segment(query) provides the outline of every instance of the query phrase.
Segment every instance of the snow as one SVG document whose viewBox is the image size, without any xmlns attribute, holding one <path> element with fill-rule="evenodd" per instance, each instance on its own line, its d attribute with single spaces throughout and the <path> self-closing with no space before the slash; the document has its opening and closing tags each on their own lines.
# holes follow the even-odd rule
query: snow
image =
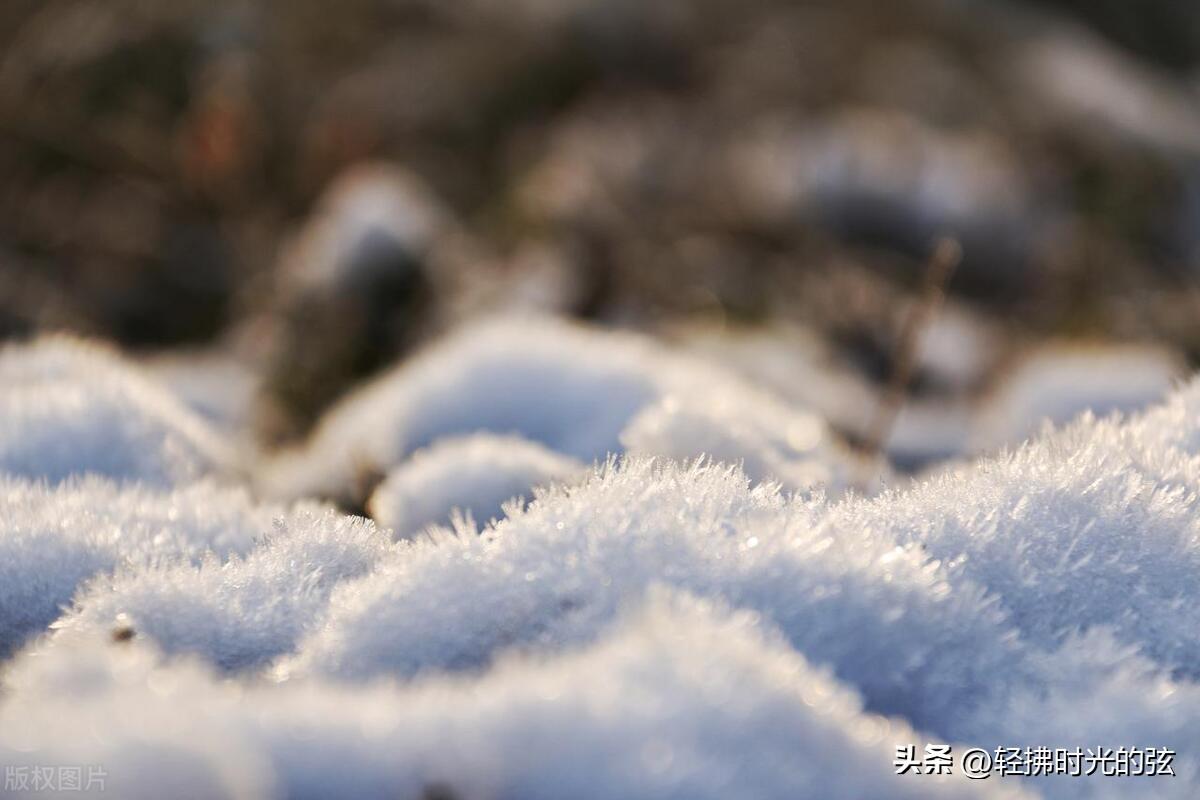
<svg viewBox="0 0 1200 800">
<path fill-rule="evenodd" d="M 917 548 L 898 549 L 893 540 L 866 528 L 850 536 L 833 536 L 820 525 L 822 503 L 783 495 L 774 484 L 754 486 L 735 468 L 706 464 L 686 466 L 635 459 L 600 469 L 580 486 L 549 489 L 531 506 L 476 537 L 473 532 L 423 539 L 383 560 L 371 575 L 335 588 L 325 623 L 285 665 L 286 670 L 357 681 L 384 675 L 410 676 L 430 671 L 483 669 L 508 647 L 556 650 L 593 639 L 630 598 L 638 598 L 652 585 L 667 585 L 759 612 L 780 626 L 794 646 L 861 690 L 870 710 L 905 715 L 918 724 L 939 723 L 975 703 L 1015 655 L 1002 620 L 969 585 L 955 592 Z"/>
<path fill-rule="evenodd" d="M 755 610 L 779 625 L 794 647 L 860 690 L 870 710 L 903 715 L 924 729 L 949 734 L 976 729 L 975 710 L 1001 702 L 1019 687 L 1055 685 L 1054 670 L 1037 666 L 1081 631 L 1106 630 L 1122 645 L 1135 647 L 1161 670 L 1194 679 L 1198 624 L 1188 607 L 1185 587 L 1197 568 L 1196 466 L 1193 454 L 1161 440 L 1159 430 L 1194 448 L 1197 416 L 1184 416 L 1200 391 L 1194 386 L 1172 405 L 1126 423 L 1086 418 L 1059 434 L 971 467 L 951 470 L 905 491 L 830 505 L 782 496 L 773 486 L 753 486 L 739 473 L 715 466 L 658 466 L 640 459 L 602 470 L 580 486 L 549 491 L 538 503 L 477 538 L 446 536 L 385 561 L 371 576 L 336 589 L 326 623 L 287 668 L 355 681 L 369 676 L 483 668 L 512 643 L 549 651 L 591 639 L 627 598 L 662 583 Z"/>
<path fill-rule="evenodd" d="M 866 106 L 847 110 L 816 122 L 777 116 L 758 123 L 732 154 L 730 168 L 736 192 L 752 211 L 766 220 L 785 220 L 798 215 L 817 220 L 842 235 L 876 237 L 884 233 L 912 246 L 926 247 L 929 240 L 945 230 L 957 230 L 960 236 L 1004 248 L 1006 255 L 1023 256 L 1035 217 L 1033 185 L 1018 156 L 1003 140 L 984 130 L 951 131 L 933 127 L 908 114 Z M 1016 270 L 1020 264 L 1009 263 L 1007 269 Z"/>
<path fill-rule="evenodd" d="M 11 699 L 0 708 L 0 761 L 7 766 L 61 762 L 105 765 L 105 791 L 127 798 L 174 796 L 323 798 L 337 796 L 378 797 L 665 798 L 925 798 L 1019 797 L 1014 787 L 930 775 L 916 781 L 892 774 L 893 741 L 924 741 L 904 723 L 864 713 L 856 696 L 792 650 L 756 616 L 660 591 L 622 618 L 604 639 L 584 650 L 545 659 L 513 655 L 487 674 L 458 678 L 431 676 L 406 685 L 384 682 L 354 688 L 284 679 L 282 685 L 225 683 L 194 661 L 164 663 L 140 642 L 109 646 L 81 637 L 20 660 L 7 676 Z"/>
<path fill-rule="evenodd" d="M 499 319 L 467 326 L 409 362 L 403 363 L 351 396 L 326 415 L 306 447 L 281 457 L 269 468 L 262 482 L 265 493 L 284 497 L 315 496 L 352 497 L 364 474 L 389 472 L 417 450 L 445 437 L 484 432 L 519 435 L 564 455 L 588 462 L 623 451 L 622 434 L 635 415 L 667 396 L 735 397 L 756 403 L 763 393 L 749 391 L 740 379 L 719 368 L 666 349 L 647 338 L 629 333 L 607 333 L 548 319 Z M 720 457 L 780 464 L 787 456 L 748 449 L 763 445 L 761 433 L 713 430 L 736 419 L 728 410 L 698 426 L 685 421 L 672 429 L 679 435 L 702 434 L 702 440 L 656 439 L 671 455 L 699 454 L 716 438 L 726 444 Z M 832 447 L 822 447 L 819 452 L 830 460 L 844 458 Z M 823 423 L 812 416 L 803 424 L 823 429 Z M 747 406 L 741 413 L 750 417 L 757 409 Z M 763 413 L 779 414 L 772 404 Z"/>
<path fill-rule="evenodd" d="M 230 471 L 234 461 L 230 447 L 208 424 L 162 387 L 147 378 L 140 369 L 105 348 L 69 338 L 54 337 L 27 344 L 9 344 L 0 351 L 0 474 L 61 482 L 70 477 L 89 474 L 162 487 L 178 486 L 205 475 Z"/>
<path fill-rule="evenodd" d="M 349 493 L 363 470 L 385 473 L 416 451 L 443 437 L 481 432 L 517 434 L 569 456 L 588 461 L 619 449 L 619 432 L 632 414 L 661 393 L 656 374 L 657 356 L 647 339 L 617 334 L 602 336 L 555 321 L 499 321 L 470 327 L 451 336 L 352 395 L 325 416 L 305 449 L 282 457 L 267 473 L 264 489 L 269 493 L 286 496 Z"/>
<path fill-rule="evenodd" d="M 1113 778 L 1109 777 L 1045 779 L 1030 784 L 1049 798 L 1095 797 L 1100 798 L 1190 798 L 1200 782 L 1200 762 L 1193 755 L 1200 744 L 1200 693 L 1195 683 L 1176 682 L 1127 648 L 1119 648 L 1102 632 L 1090 636 L 1066 651 L 1075 658 L 1058 656 L 1046 666 L 1059 676 L 1054 691 L 1020 690 L 1005 705 L 1003 712 L 987 715 L 987 737 L 993 740 L 1031 740 L 1061 742 L 1063 747 L 1097 747 L 1098 742 L 1145 742 L 1134 746 L 1176 749 L 1179 753 L 1172 763 L 1174 777 Z"/>
<path fill-rule="evenodd" d="M 261 389 L 261 378 L 252 367 L 236 357 L 217 349 L 159 355 L 145 362 L 144 366 L 154 378 L 163 384 L 185 404 L 219 430 L 233 434 L 245 434 L 251 431 L 257 397 Z"/>
<path fill-rule="evenodd" d="M 974 446 L 977 451 L 1020 443 L 1038 431 L 1045 421 L 1062 425 L 1088 410 L 1100 416 L 1112 411 L 1134 412 L 1161 401 L 1181 375 L 1181 366 L 1177 358 L 1162 349 L 1136 346 L 1112 347 L 1091 347 L 1065 344 L 1044 346 L 1021 360 L 1002 381 L 979 415 Z"/>
<path fill-rule="evenodd" d="M 391 472 L 370 498 L 368 507 L 371 517 L 400 536 L 409 537 L 434 523 L 449 524 L 454 512 L 459 511 L 475 522 L 485 523 L 501 514 L 502 506 L 516 498 L 533 499 L 535 487 L 572 479 L 585 470 L 582 463 L 515 436 L 477 435 L 466 437 L 445 439 L 418 453 Z"/>
<path fill-rule="evenodd" d="M 941 386 L 968 390 L 982 382 L 994 365 L 999 347 L 999 332 L 986 320 L 969 312 L 959 304 L 942 307 L 921 333 L 917 354 L 916 365 L 931 381 Z"/>
<path fill-rule="evenodd" d="M 254 506 L 245 491 L 199 484 L 170 492 L 135 486 L 123 487 L 95 478 L 71 480 L 54 487 L 18 479 L 0 477 L 0 656 L 7 654 L 28 637 L 44 630 L 70 601 L 77 588 L 88 578 L 113 571 L 120 564 L 126 571 L 173 559 L 195 562 L 249 551 L 280 509 Z"/>
<path fill-rule="evenodd" d="M 1101 416 L 1112 411 L 1135 412 L 1162 401 L 1184 373 L 1180 356 L 1165 348 L 1141 345 L 1106 345 L 1064 342 L 1047 344 L 1019 355 L 981 399 L 973 396 L 984 377 L 969 366 L 995 366 L 999 336 L 988 321 L 975 318 L 960 308 L 950 307 L 923 333 L 918 361 L 923 381 L 939 391 L 906 400 L 888 438 L 886 452 L 895 465 L 905 468 L 921 467 L 947 459 L 979 455 L 1018 445 L 1039 432 L 1044 423 L 1065 424 L 1087 410 Z M 776 325 L 752 330 L 687 328 L 674 332 L 686 350 L 742 377 L 744 383 L 764 387 L 799 410 L 819 415 L 828 425 L 861 436 L 867 436 L 879 404 L 878 390 L 845 368 L 811 332 L 797 326 Z M 743 414 L 739 424 L 751 425 L 762 412 Z"/>
<path fill-rule="evenodd" d="M 825 429 L 833 427 L 862 439 L 874 435 L 871 429 L 880 408 L 880 389 L 846 366 L 845 360 L 811 331 L 796 325 L 775 324 L 745 329 L 708 327 L 684 328 L 673 333 L 687 351 L 741 375 L 747 383 L 767 389 L 794 407 L 819 416 Z M 944 402 L 910 399 L 904 406 L 886 444 L 887 455 L 893 463 L 906 468 L 965 453 L 974 421 L 973 410 Z M 969 358 L 991 359 L 989 331 L 975 320 L 958 311 L 950 316 L 953 322 L 934 323 L 923 337 L 919 365 L 926 375 L 935 376 L 940 383 L 964 388 L 979 378 L 963 368 Z M 758 413 L 742 415 L 742 425 L 753 425 Z M 869 473 L 865 466 L 851 463 L 851 472 Z M 872 480 L 890 477 L 870 475 Z"/>
<path fill-rule="evenodd" d="M 747 327 L 688 326 L 671 332 L 686 351 L 737 374 L 750 384 L 770 391 L 794 405 L 815 411 L 832 425 L 865 434 L 874 416 L 878 402 L 875 394 L 862 377 L 844 368 L 844 359 L 839 359 L 815 332 L 797 325 L 776 323 L 770 325 Z"/>
<path fill-rule="evenodd" d="M 440 227 L 445 224 L 444 213 L 430 192 L 418 178 L 396 167 L 378 164 L 356 166 L 338 178 L 323 196 L 314 219 L 297 237 L 285 257 L 287 290 L 291 292 L 310 292 L 336 286 L 368 286 L 379 277 L 375 272 L 400 268 L 423 255 Z"/>
<path fill-rule="evenodd" d="M 1143 411 L 1166 387 L 1174 361 L 1131 350 L 1040 354 L 991 404 L 1019 436 L 1033 416 L 1080 416 L 1031 440 L 866 496 L 854 492 L 856 465 L 818 415 L 722 368 L 632 334 L 607 333 L 548 320 L 500 320 L 464 329 L 342 402 L 304 448 L 261 466 L 262 486 L 281 496 L 350 493 L 365 471 L 384 476 L 367 505 L 375 522 L 306 499 L 278 505 L 230 484 L 226 446 L 191 410 L 116 354 L 71 340 L 51 339 L 0 351 L 0 761 L 0 765 L 101 764 L 108 793 L 121 797 L 603 797 L 1192 797 L 1200 772 L 1200 615 L 1193 598 L 1200 561 L 1200 377 Z M 965 746 L 1164 747 L 1175 749 L 1177 778 L 972 780 L 893 775 L 895 746 L 929 741 Z"/>
<path fill-rule="evenodd" d="M 1135 645 L 1163 666 L 1200 677 L 1200 617 L 1185 599 L 1184 588 L 1200 568 L 1200 466 L 1192 454 L 1143 441 L 1144 422 L 1124 426 L 1118 420 L 1086 417 L 1066 429 L 1012 452 L 970 467 L 946 471 L 910 489 L 871 501 L 834 508 L 826 523 L 846 535 L 865 526 L 889 535 L 902 545 L 919 545 L 933 558 L 952 565 L 952 572 L 983 586 L 1001 602 L 1025 639 L 1049 648 L 1074 631 L 1108 624 L 1126 644 Z M 1196 429 L 1195 418 L 1172 418 L 1176 430 Z"/>
<path fill-rule="evenodd" d="M 732 383 L 714 387 L 703 395 L 672 393 L 639 413 L 620 436 L 629 453 L 662 456 L 683 461 L 704 456 L 719 462 L 739 464 L 753 481 L 775 480 L 788 489 L 803 490 L 822 488 L 830 492 L 840 492 L 852 479 L 850 457 L 835 455 L 829 431 L 821 418 L 811 413 L 794 409 L 766 394 Z"/>
<path fill-rule="evenodd" d="M 157 563 L 138 570 L 121 569 L 113 578 L 95 582 L 76 598 L 76 608 L 54 623 L 59 630 L 101 632 L 130 627 L 136 635 L 149 637 L 169 653 L 200 653 L 220 668 L 231 671 L 254 669 L 293 649 L 297 640 L 320 619 L 332 588 L 340 581 L 362 575 L 372 568 L 392 543 L 368 521 L 312 505 L 302 505 L 274 519 L 256 548 L 243 556 L 204 559 L 200 562 Z"/>
</svg>

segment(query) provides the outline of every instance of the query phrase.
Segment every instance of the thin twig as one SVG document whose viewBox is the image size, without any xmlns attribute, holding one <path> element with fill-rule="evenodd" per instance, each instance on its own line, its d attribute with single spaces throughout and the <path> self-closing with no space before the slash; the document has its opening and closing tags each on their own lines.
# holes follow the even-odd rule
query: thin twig
<svg viewBox="0 0 1200 800">
<path fill-rule="evenodd" d="M 946 287 L 961 260 L 962 254 L 961 246 L 956 239 L 946 237 L 938 240 L 927 264 L 920 298 L 907 317 L 899 339 L 893 370 L 889 383 L 882 395 L 865 442 L 866 453 L 876 459 L 882 456 L 903 406 L 916 364 L 919 346 L 923 335 L 943 303 Z"/>
</svg>

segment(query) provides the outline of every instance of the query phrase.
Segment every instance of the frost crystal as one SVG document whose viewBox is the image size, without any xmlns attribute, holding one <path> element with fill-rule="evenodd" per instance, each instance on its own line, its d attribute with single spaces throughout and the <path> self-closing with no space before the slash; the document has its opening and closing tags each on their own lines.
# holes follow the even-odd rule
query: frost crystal
<svg viewBox="0 0 1200 800">
<path fill-rule="evenodd" d="M 272 517 L 283 512 L 280 508 L 254 506 L 245 491 L 202 484 L 169 492 L 137 487 L 123 488 L 96 478 L 69 481 L 54 488 L 21 480 L 0 478 L 0 656 L 52 623 L 80 585 L 93 576 L 110 572 L 120 565 L 128 572 L 173 559 L 194 562 L 250 551 L 261 533 L 270 529 Z"/>
</svg>

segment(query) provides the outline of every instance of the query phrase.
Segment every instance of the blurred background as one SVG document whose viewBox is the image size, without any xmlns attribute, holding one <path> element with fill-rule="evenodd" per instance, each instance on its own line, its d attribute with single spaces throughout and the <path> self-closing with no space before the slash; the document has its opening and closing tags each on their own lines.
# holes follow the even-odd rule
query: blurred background
<svg viewBox="0 0 1200 800">
<path fill-rule="evenodd" d="M 850 443 L 869 441 L 881 396 L 904 373 L 905 409 L 886 433 L 888 455 L 902 470 L 1020 440 L 1042 419 L 1144 405 L 1200 364 L 1200 9 L 1195 0 L 826 0 L 438 0 L 5 0 L 0 6 L 0 336 L 10 339 L 63 330 L 114 340 L 137 355 L 207 417 L 270 447 L 302 438 L 322 411 L 357 383 L 464 320 L 495 312 L 560 313 L 602 325 L 643 330 L 741 372 L 824 415 Z M 943 235 L 959 241 L 963 259 L 945 287 L 928 285 L 930 251 Z M 940 287 L 947 300 L 921 327 L 911 369 L 902 366 L 906 321 Z"/>
</svg>

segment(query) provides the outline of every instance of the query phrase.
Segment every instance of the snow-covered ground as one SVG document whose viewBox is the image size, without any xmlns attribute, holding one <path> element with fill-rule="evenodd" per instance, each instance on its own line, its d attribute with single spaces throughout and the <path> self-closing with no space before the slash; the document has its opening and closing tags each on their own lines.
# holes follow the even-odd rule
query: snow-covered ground
<svg viewBox="0 0 1200 800">
<path fill-rule="evenodd" d="M 173 364 L 167 376 L 183 397 L 154 381 L 155 371 L 94 345 L 56 338 L 0 351 L 0 760 L 8 796 L 46 796 L 45 769 L 85 768 L 93 793 L 123 798 L 992 798 L 1194 798 L 1200 778 L 1200 381 L 1170 388 L 1176 364 L 1143 353 L 1043 351 L 1014 368 L 1011 380 L 953 419 L 962 429 L 945 454 L 957 458 L 910 479 L 854 452 L 836 436 L 872 397 L 803 347 L 727 337 L 673 347 L 634 333 L 592 330 L 553 320 L 497 320 L 461 329 L 342 400 L 301 447 L 261 456 L 239 441 L 245 398 L 207 417 L 198 411 L 227 373 Z M 895 772 L 897 747 L 934 747 L 1167 748 L 1173 777 L 968 777 Z M 892 433 L 916 439 L 938 416 L 928 405 Z M 328 500 L 365 508 L 373 520 L 337 511 Z"/>
</svg>

